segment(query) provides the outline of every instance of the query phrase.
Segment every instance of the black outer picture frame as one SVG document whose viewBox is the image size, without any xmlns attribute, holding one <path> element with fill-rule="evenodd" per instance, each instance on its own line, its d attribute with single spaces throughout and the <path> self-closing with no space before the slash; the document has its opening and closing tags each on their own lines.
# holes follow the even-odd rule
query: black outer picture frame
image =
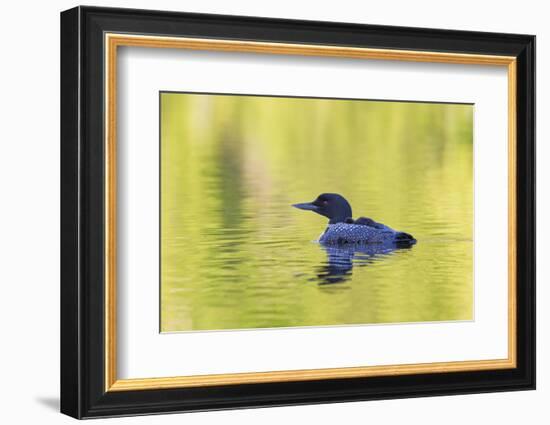
<svg viewBox="0 0 550 425">
<path fill-rule="evenodd" d="M 275 19 L 88 7 L 78 7 L 61 13 L 61 413 L 80 418 L 318 403 L 535 389 L 535 36 L 504 34 Z M 359 378 L 135 391 L 105 392 L 104 377 L 104 181 L 104 70 L 103 32 L 112 32 L 342 46 L 517 56 L 517 368 L 487 371 L 441 373 Z"/>
</svg>

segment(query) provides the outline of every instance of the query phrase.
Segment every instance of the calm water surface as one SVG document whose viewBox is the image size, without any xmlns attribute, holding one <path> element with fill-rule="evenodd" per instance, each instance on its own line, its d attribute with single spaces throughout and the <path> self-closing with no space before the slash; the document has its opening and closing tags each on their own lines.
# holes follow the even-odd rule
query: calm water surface
<svg viewBox="0 0 550 425">
<path fill-rule="evenodd" d="M 161 94 L 161 331 L 178 331 L 460 320 L 473 319 L 473 221 L 472 106 L 463 105 L 197 95 L 165 93 Z M 324 229 L 328 220 L 316 214 L 291 208 L 292 203 L 311 201 L 322 192 L 339 192 L 350 201 L 355 217 L 365 216 L 414 235 L 419 243 L 411 248 L 378 253 L 365 248 L 362 252 L 320 246 L 315 241 Z"/>
</svg>

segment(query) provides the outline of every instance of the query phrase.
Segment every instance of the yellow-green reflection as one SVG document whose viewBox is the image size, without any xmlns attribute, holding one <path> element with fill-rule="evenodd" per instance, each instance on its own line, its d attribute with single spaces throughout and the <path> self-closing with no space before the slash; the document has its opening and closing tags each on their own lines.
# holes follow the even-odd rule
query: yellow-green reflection
<svg viewBox="0 0 550 425">
<path fill-rule="evenodd" d="M 307 99 L 165 93 L 161 95 L 161 331 L 175 331 L 457 320 L 473 319 L 473 260 L 472 231 L 473 221 L 472 106 L 392 102 Z M 339 192 L 349 200 L 356 216 L 363 215 L 414 235 L 419 243 L 411 249 L 372 257 L 359 255 L 353 259 L 354 266 L 340 283 L 325 284 L 328 253 L 314 241 L 326 227 L 326 219 L 313 213 L 294 209 L 289 204 L 312 200 L 322 192 Z"/>
</svg>

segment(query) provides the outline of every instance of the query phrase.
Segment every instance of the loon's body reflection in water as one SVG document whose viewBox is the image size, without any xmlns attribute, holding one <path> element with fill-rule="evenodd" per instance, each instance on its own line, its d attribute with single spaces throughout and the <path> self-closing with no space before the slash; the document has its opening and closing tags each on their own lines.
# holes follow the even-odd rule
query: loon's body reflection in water
<svg viewBox="0 0 550 425">
<path fill-rule="evenodd" d="M 327 253 L 327 261 L 318 266 L 315 271 L 317 277 L 312 279 L 316 281 L 321 285 L 341 283 L 351 279 L 353 267 L 356 266 L 363 267 L 385 258 L 393 254 L 398 250 L 407 250 L 411 247 L 400 247 L 393 244 L 373 244 L 371 245 L 357 244 L 331 245 L 319 243 L 319 246 Z"/>
</svg>

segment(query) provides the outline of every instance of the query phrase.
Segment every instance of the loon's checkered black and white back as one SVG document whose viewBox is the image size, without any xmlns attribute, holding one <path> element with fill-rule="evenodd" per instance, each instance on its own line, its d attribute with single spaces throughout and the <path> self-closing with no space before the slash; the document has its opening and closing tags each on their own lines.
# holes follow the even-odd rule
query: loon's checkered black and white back
<svg viewBox="0 0 550 425">
<path fill-rule="evenodd" d="M 372 224 L 341 223 L 329 224 L 325 231 L 319 238 L 320 243 L 332 245 L 339 244 L 388 244 L 411 245 L 417 241 L 407 233 L 396 231 L 387 226 L 373 221 Z"/>
</svg>

